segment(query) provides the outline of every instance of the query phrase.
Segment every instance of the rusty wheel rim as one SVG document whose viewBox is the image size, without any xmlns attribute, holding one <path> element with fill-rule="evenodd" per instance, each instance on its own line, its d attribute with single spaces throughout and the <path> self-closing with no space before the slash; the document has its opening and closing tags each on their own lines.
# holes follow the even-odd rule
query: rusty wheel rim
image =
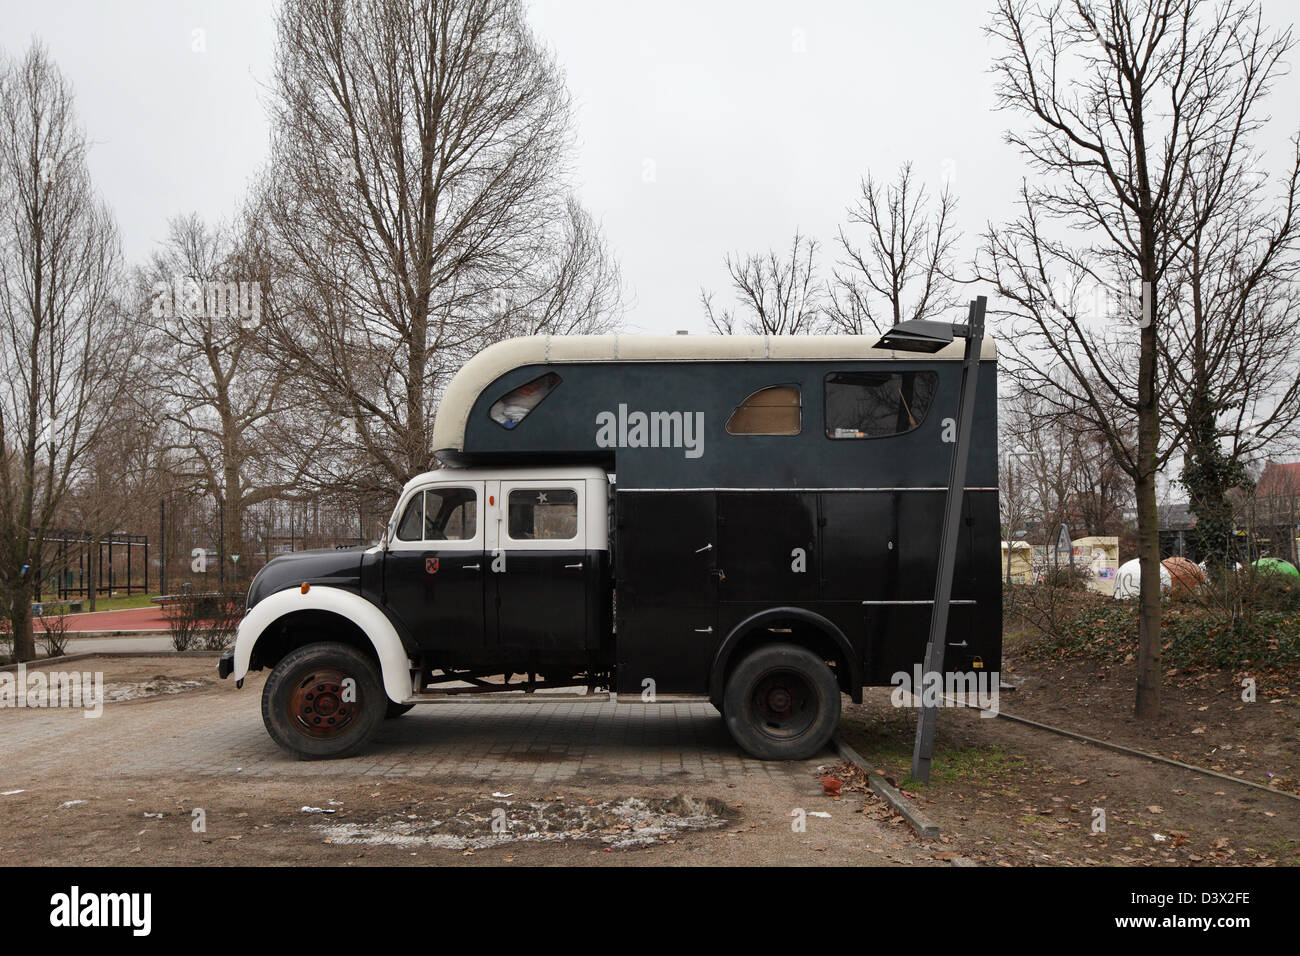
<svg viewBox="0 0 1300 956">
<path fill-rule="evenodd" d="M 810 683 L 799 672 L 779 670 L 767 673 L 755 684 L 750 704 L 758 718 L 758 726 L 767 736 L 783 739 L 798 737 L 812 726 L 817 717 L 816 695 Z"/>
<path fill-rule="evenodd" d="M 309 671 L 297 680 L 287 702 L 288 717 L 301 732 L 315 738 L 328 739 L 340 736 L 360 715 L 365 704 L 358 683 L 339 669 L 330 667 L 318 667 Z"/>
</svg>

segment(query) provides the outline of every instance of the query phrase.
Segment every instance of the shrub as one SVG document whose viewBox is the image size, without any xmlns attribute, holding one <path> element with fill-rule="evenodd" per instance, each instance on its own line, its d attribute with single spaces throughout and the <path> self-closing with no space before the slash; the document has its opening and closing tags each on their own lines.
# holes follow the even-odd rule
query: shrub
<svg viewBox="0 0 1300 956">
<path fill-rule="evenodd" d="M 1257 611 L 1249 616 L 1236 616 L 1222 610 L 1187 604 L 1166 608 L 1162 615 L 1162 663 L 1183 669 L 1211 667 L 1236 669 L 1249 666 L 1293 671 L 1300 666 L 1300 613 L 1285 613 L 1271 610 Z M 1066 658 L 1123 662 L 1136 652 L 1138 634 L 1137 613 L 1129 602 L 1083 608 L 1051 632 L 1044 631 L 1024 645 L 1024 654 L 1035 659 Z"/>
<path fill-rule="evenodd" d="M 186 592 L 165 607 L 165 611 L 174 649 L 178 651 L 196 650 L 221 651 L 230 645 L 242 614 L 243 595 L 232 593 L 198 593 Z"/>
<path fill-rule="evenodd" d="M 66 606 L 62 607 L 51 613 L 55 610 L 45 605 L 45 611 L 40 616 L 43 632 L 38 638 L 44 647 L 48 658 L 60 657 L 65 655 L 68 641 L 68 620 L 66 614 Z"/>
</svg>

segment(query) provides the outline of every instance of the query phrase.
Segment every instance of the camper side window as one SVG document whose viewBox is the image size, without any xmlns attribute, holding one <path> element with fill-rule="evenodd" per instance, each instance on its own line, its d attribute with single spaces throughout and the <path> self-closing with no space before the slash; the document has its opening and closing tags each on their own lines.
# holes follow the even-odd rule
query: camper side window
<svg viewBox="0 0 1300 956">
<path fill-rule="evenodd" d="M 489 417 L 504 428 L 513 429 L 543 401 L 562 381 L 557 373 L 548 373 L 516 388 L 493 403 L 489 410 Z"/>
<path fill-rule="evenodd" d="M 748 396 L 732 413 L 726 424 L 726 430 L 729 434 L 742 435 L 798 435 L 801 429 L 801 391 L 797 385 L 777 385 L 761 389 Z"/>
<path fill-rule="evenodd" d="M 856 371 L 831 373 L 825 378 L 825 425 L 827 438 L 836 439 L 855 439 L 883 437 L 902 434 L 917 428 L 925 419 L 937 391 L 938 375 L 929 371 L 876 372 Z"/>
</svg>

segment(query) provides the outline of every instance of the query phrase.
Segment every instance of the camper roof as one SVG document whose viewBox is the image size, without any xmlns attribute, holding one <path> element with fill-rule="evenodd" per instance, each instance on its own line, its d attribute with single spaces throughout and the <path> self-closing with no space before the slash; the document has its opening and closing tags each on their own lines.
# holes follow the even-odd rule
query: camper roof
<svg viewBox="0 0 1300 956">
<path fill-rule="evenodd" d="M 836 335 L 814 336 L 716 335 L 612 335 L 551 336 L 543 335 L 507 339 L 478 352 L 454 375 L 441 400 L 434 424 L 433 448 L 463 450 L 468 417 L 480 393 L 505 373 L 526 365 L 607 362 L 696 362 L 858 360 L 918 360 L 917 354 L 872 347 L 878 336 Z M 963 357 L 964 341 L 958 337 L 952 344 L 923 358 L 927 361 L 957 361 Z M 984 338 L 980 359 L 996 359 L 996 348 L 991 337 Z"/>
</svg>

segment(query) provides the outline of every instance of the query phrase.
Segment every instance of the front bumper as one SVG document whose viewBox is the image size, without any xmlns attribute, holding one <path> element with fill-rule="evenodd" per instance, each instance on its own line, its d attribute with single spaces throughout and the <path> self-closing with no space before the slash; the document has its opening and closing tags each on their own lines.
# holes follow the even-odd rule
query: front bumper
<svg viewBox="0 0 1300 956">
<path fill-rule="evenodd" d="M 234 648 L 225 651 L 221 654 L 218 664 L 218 673 L 220 678 L 224 679 L 228 677 L 233 673 L 234 667 Z"/>
</svg>

